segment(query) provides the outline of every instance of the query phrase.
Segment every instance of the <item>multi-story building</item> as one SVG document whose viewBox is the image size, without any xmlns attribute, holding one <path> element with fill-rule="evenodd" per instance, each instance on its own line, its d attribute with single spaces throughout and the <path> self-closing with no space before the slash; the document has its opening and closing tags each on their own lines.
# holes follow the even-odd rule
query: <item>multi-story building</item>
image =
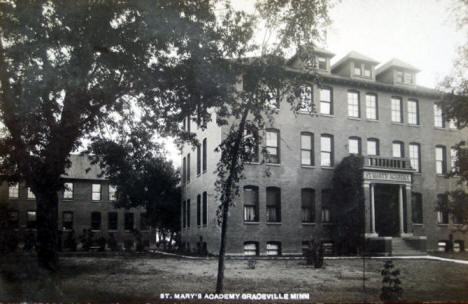
<svg viewBox="0 0 468 304">
<path fill-rule="evenodd" d="M 141 208 L 121 209 L 114 208 L 115 195 L 116 187 L 110 184 L 102 174 L 98 165 L 91 163 L 86 155 L 70 155 L 71 166 L 67 170 L 63 178 L 65 185 L 64 190 L 59 193 L 58 216 L 58 230 L 62 232 L 62 243 L 72 231 L 77 239 L 86 231 L 91 230 L 95 240 L 101 237 L 109 239 L 111 233 L 122 248 L 124 241 L 129 240 L 135 244 L 133 231 L 137 229 L 141 231 L 144 244 L 148 246 L 150 238 L 150 228 L 147 224 L 145 210 Z M 4 180 L 0 186 L 0 202 L 7 204 L 9 226 L 17 230 L 21 237 L 30 232 L 35 232 L 36 220 L 36 204 L 34 195 L 24 183 L 10 185 Z"/>
<path fill-rule="evenodd" d="M 456 250 L 463 249 L 466 237 L 463 233 L 455 232 L 456 218 L 444 212 L 436 211 L 437 201 L 445 198 L 444 193 L 456 187 L 456 179 L 444 177 L 446 173 L 453 169 L 456 155 L 453 146 L 468 134 L 465 130 L 458 130 L 454 121 L 445 121 L 442 111 L 437 104 L 440 97 L 437 91 L 416 85 L 417 68 L 396 59 L 378 66 L 379 62 L 353 51 L 331 66 L 330 60 L 334 55 L 326 50 L 316 50 L 314 66 L 321 77 L 321 84 L 303 83 L 308 88 L 301 97 L 306 112 L 293 113 L 286 102 L 280 104 L 278 114 L 274 115 L 274 122 L 262 131 L 261 138 L 268 157 L 246 164 L 245 176 L 240 185 L 241 192 L 229 214 L 226 250 L 228 254 L 251 255 L 301 254 L 304 244 L 311 239 L 319 239 L 333 247 L 334 218 L 329 207 L 331 182 L 335 166 L 345 157 L 351 154 L 360 154 L 364 157 L 365 235 L 376 251 L 390 252 L 399 246 L 431 250 L 443 249 L 452 239 Z M 220 241 L 220 228 L 217 222 L 216 212 L 219 204 L 215 190 L 216 166 L 220 154 L 213 151 L 226 136 L 229 126 L 220 127 L 210 122 L 204 131 L 188 119 L 183 126 L 196 134 L 201 144 L 197 147 L 186 145 L 182 150 L 183 191 L 182 202 L 182 243 L 192 251 L 205 246 L 210 253 L 217 253 Z M 290 68 L 304 73 L 309 65 L 294 58 Z M 313 106 L 317 115 L 309 115 L 308 106 Z"/>
</svg>

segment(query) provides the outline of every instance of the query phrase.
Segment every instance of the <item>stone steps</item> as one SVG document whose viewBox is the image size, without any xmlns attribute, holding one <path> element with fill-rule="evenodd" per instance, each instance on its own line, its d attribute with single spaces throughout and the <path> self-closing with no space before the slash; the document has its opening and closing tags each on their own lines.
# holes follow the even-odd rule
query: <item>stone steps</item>
<svg viewBox="0 0 468 304">
<path fill-rule="evenodd" d="M 425 254 L 425 252 L 413 248 L 406 243 L 404 239 L 400 238 L 392 238 L 392 256 L 413 255 L 421 255 Z"/>
</svg>

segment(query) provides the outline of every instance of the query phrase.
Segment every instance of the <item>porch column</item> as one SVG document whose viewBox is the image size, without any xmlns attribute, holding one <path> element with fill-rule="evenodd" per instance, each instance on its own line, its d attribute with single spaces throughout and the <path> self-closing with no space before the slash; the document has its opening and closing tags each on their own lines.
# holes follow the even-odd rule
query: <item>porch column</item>
<svg viewBox="0 0 468 304">
<path fill-rule="evenodd" d="M 375 184 L 370 184 L 370 198 L 371 216 L 371 234 L 375 234 L 376 233 L 375 226 L 375 201 L 374 194 Z"/>
<path fill-rule="evenodd" d="M 365 224 L 364 222 L 365 228 L 365 235 L 367 236 L 371 234 L 372 225 L 371 222 L 371 214 L 370 193 L 370 183 L 365 181 L 363 184 L 363 189 L 365 198 L 364 203 L 364 218 Z"/>
<path fill-rule="evenodd" d="M 400 230 L 400 235 L 404 234 L 404 219 L 403 200 L 403 187 L 406 187 L 403 185 L 399 185 L 399 197 L 398 195 L 399 203 L 399 218 L 400 226 L 399 224 Z"/>
</svg>

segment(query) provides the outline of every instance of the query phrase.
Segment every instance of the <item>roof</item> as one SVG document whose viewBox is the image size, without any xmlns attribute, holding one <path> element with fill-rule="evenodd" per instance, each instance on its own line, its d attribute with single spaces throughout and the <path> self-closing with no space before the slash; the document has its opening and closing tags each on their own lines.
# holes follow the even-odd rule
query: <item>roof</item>
<svg viewBox="0 0 468 304">
<path fill-rule="evenodd" d="M 71 162 L 71 166 L 65 170 L 65 174 L 61 177 L 71 179 L 102 180 L 106 180 L 105 176 L 101 174 L 102 171 L 98 164 L 91 164 L 91 160 L 89 159 L 88 155 L 84 154 L 72 154 L 68 157 Z"/>
<path fill-rule="evenodd" d="M 325 49 L 317 47 L 314 47 L 313 51 L 316 53 L 326 55 L 328 57 L 334 57 L 335 55 L 335 54 Z"/>
<path fill-rule="evenodd" d="M 343 64 L 344 63 L 350 60 L 357 60 L 362 61 L 373 64 L 375 65 L 379 63 L 379 62 L 369 57 L 359 53 L 355 51 L 351 51 L 345 56 L 333 65 L 331 69 L 333 70 L 337 68 Z"/>
<path fill-rule="evenodd" d="M 376 70 L 376 75 L 377 75 L 387 70 L 392 67 L 397 67 L 416 72 L 417 72 L 421 71 L 415 67 L 396 58 L 393 58 L 378 68 Z"/>
</svg>

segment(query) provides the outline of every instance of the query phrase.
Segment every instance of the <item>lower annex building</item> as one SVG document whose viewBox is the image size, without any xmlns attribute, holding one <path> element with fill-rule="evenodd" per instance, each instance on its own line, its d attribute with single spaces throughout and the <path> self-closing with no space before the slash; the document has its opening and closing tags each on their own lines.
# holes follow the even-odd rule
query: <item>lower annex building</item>
<svg viewBox="0 0 468 304">
<path fill-rule="evenodd" d="M 262 142 L 258 144 L 267 151 L 267 158 L 262 162 L 262 155 L 258 155 L 258 161 L 246 164 L 239 197 L 230 209 L 226 253 L 232 255 L 294 255 L 302 253 L 303 246 L 311 239 L 321 240 L 329 251 L 333 251 L 335 224 L 339 219 L 332 214 L 330 198 L 331 182 L 335 167 L 345 156 L 358 153 L 364 157 L 363 186 L 365 197 L 365 238 L 376 244 L 376 252 L 396 253 L 398 249 L 443 250 L 453 241 L 454 250 L 464 250 L 467 236 L 454 230 L 458 227 L 457 218 L 451 214 L 435 210 L 439 200 L 447 199 L 444 193 L 456 188 L 456 178 L 446 178 L 445 174 L 454 168 L 456 159 L 454 145 L 468 136 L 467 130 L 458 130 L 454 121 L 446 121 L 438 104 L 440 95 L 434 90 L 416 85 L 416 68 L 398 59 L 380 65 L 373 59 L 353 51 L 331 66 L 330 59 L 335 55 L 323 49 L 316 49 L 313 63 L 305 63 L 293 57 L 290 68 L 302 72 L 312 65 L 321 78 L 321 85 L 306 82 L 299 101 L 305 111 L 294 114 L 286 102 L 281 103 L 271 125 L 261 131 Z M 181 240 L 186 249 L 193 251 L 205 250 L 213 254 L 218 254 L 220 241 L 220 227 L 217 223 L 216 211 L 219 205 L 214 184 L 217 177 L 215 171 L 219 156 L 214 150 L 226 136 L 229 126 L 220 127 L 211 121 L 203 131 L 192 119 L 185 119 L 184 128 L 195 133 L 201 144 L 195 148 L 187 144 L 182 148 L 182 177 Z M 314 106 L 317 115 L 310 115 L 309 106 Z"/>
<path fill-rule="evenodd" d="M 114 208 L 115 195 L 116 187 L 110 184 L 102 174 L 99 165 L 90 163 L 87 155 L 70 154 L 71 167 L 67 169 L 63 178 L 66 188 L 58 194 L 59 201 L 58 206 L 58 230 L 61 235 L 62 248 L 66 249 L 64 243 L 68 236 L 73 233 L 78 244 L 81 235 L 87 235 L 88 231 L 92 232 L 93 240 L 103 237 L 108 241 L 112 233 L 120 248 L 124 249 L 124 241 L 131 242 L 134 249 L 136 244 L 133 230 L 140 230 L 144 246 L 148 247 L 153 239 L 150 227 L 147 225 L 145 208 L 132 208 L 127 210 L 122 208 Z M 19 246 L 23 246 L 24 241 L 28 234 L 36 232 L 36 204 L 34 195 L 24 183 L 10 185 L 4 180 L 0 186 L 0 203 L 6 204 L 8 216 L 8 225 L 18 233 L 19 239 Z"/>
</svg>

